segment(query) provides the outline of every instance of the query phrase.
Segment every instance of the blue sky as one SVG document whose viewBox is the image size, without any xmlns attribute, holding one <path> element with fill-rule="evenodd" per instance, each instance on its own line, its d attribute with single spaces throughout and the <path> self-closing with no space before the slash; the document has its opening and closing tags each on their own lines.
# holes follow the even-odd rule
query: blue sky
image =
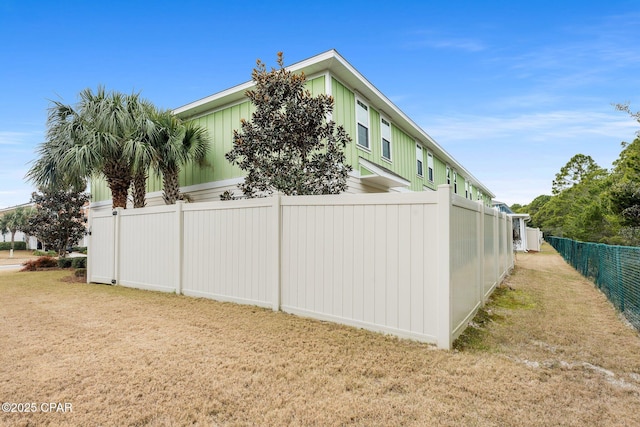
<svg viewBox="0 0 640 427">
<path fill-rule="evenodd" d="M 81 89 L 103 85 L 111 91 L 138 92 L 161 108 L 175 108 L 248 80 L 257 58 L 274 67 L 277 51 L 283 51 L 288 65 L 334 48 L 504 202 L 526 204 L 540 194 L 550 194 L 551 184 L 556 172 L 576 153 L 591 155 L 600 166 L 609 168 L 619 154 L 621 141 L 632 141 L 640 124 L 612 107 L 612 103 L 630 102 L 633 112 L 640 109 L 640 2 L 634 1 L 411 1 L 235 2 L 197 1 L 68 1 L 0 0 L 0 208 L 28 202 L 33 188 L 23 178 L 44 135 L 47 108 L 51 99 L 74 104 Z"/>
</svg>

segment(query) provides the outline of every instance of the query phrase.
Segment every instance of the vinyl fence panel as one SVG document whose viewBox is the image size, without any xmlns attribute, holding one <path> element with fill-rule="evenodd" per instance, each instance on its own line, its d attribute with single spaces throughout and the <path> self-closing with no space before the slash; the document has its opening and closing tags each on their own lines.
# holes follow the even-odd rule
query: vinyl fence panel
<svg viewBox="0 0 640 427">
<path fill-rule="evenodd" d="M 90 229 L 91 235 L 89 240 L 88 255 L 89 253 L 88 262 L 87 282 L 110 284 L 115 278 L 114 266 L 115 244 L 115 225 L 116 219 L 110 211 L 109 213 L 91 214 L 90 221 L 91 226 Z"/>
<path fill-rule="evenodd" d="M 481 211 L 482 207 L 477 203 L 462 199 L 454 201 L 451 214 L 451 247 L 450 251 L 451 261 L 451 283 L 452 323 L 454 335 L 459 335 L 466 324 L 475 313 L 482 303 L 482 290 L 481 273 L 483 266 L 481 260 L 483 248 L 482 242 L 484 237 L 480 228 Z"/>
<path fill-rule="evenodd" d="M 118 283 L 123 285 L 142 289 L 171 292 L 176 290 L 176 271 L 179 261 L 175 256 L 175 246 L 177 238 L 175 227 L 176 205 L 166 206 L 149 207 L 138 209 L 120 210 L 119 238 L 120 246 L 118 253 Z"/>
<path fill-rule="evenodd" d="M 274 197 L 248 200 L 183 204 L 92 214 L 88 280 L 255 305 L 434 343 L 448 349 L 490 293 L 513 265 L 510 218 L 476 203 L 452 194 L 449 185 L 444 185 L 435 192 L 325 196 Z"/>
<path fill-rule="evenodd" d="M 277 251 L 278 239 L 276 227 L 278 205 L 274 205 L 274 197 L 254 200 L 201 203 L 184 205 L 183 210 L 184 249 L 182 290 L 185 295 L 204 297 L 268 307 L 277 306 L 275 287 L 276 273 L 278 268 Z"/>
<path fill-rule="evenodd" d="M 289 312 L 309 316 L 425 340 L 434 340 L 437 315 L 437 304 L 435 299 L 437 246 L 434 239 L 437 229 L 437 204 L 436 193 L 353 196 L 282 197 L 282 310 Z"/>
</svg>

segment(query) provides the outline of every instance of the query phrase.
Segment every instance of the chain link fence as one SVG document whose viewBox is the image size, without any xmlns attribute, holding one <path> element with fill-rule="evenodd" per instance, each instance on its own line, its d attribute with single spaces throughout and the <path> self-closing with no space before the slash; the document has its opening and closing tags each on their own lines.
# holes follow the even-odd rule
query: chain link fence
<svg viewBox="0 0 640 427">
<path fill-rule="evenodd" d="M 592 280 L 596 285 L 609 299 L 614 305 L 629 321 L 636 329 L 640 330 L 640 247 L 615 246 L 602 244 L 582 242 L 556 237 L 547 237 L 546 240 L 562 255 L 565 260 L 584 276 Z"/>
</svg>

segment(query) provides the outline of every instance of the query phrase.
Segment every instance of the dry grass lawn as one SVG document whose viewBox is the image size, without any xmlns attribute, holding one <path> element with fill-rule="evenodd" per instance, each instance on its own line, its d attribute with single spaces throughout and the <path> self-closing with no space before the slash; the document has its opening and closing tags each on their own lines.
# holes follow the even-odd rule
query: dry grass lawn
<svg viewBox="0 0 640 427">
<path fill-rule="evenodd" d="M 640 425 L 640 339 L 637 332 L 622 322 L 604 296 L 574 271 L 546 244 L 542 253 L 518 255 L 518 265 L 506 288 L 497 291 L 495 300 L 480 314 L 485 326 L 465 334 L 456 351 L 439 351 L 428 345 L 253 307 L 117 287 L 64 282 L 60 280 L 68 271 L 26 273 L 0 272 L 0 402 L 71 403 L 72 413 L 0 413 L 0 424 L 9 426 L 46 425 L 174 426 L 179 425 L 387 425 L 515 426 L 530 425 L 607 426 Z"/>
</svg>

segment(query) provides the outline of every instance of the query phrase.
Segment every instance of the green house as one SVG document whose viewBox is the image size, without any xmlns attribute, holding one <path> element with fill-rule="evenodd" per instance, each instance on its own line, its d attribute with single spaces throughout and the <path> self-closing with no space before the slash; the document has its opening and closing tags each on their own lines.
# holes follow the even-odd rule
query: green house
<svg viewBox="0 0 640 427">
<path fill-rule="evenodd" d="M 353 168 L 348 181 L 347 193 L 359 193 L 409 191 L 433 191 L 441 184 L 450 184 L 456 194 L 472 200 L 481 200 L 490 207 L 494 194 L 383 94 L 336 51 L 330 50 L 287 67 L 292 72 L 303 72 L 307 78 L 307 86 L 313 95 L 324 93 L 332 96 L 335 102 L 332 120 L 343 126 L 352 139 L 346 150 L 346 160 Z M 194 202 L 219 200 L 219 195 L 228 190 L 241 194 L 236 185 L 243 181 L 243 172 L 228 162 L 224 156 L 232 147 L 233 131 L 240 128 L 241 119 L 251 119 L 252 106 L 244 93 L 254 85 L 249 81 L 178 108 L 173 112 L 185 120 L 194 120 L 208 129 L 213 142 L 208 159 L 210 166 L 204 167 L 190 165 L 181 172 L 180 181 L 182 192 L 187 193 Z M 110 206 L 110 192 L 103 181 L 94 181 L 91 188 L 94 208 Z M 147 185 L 147 202 L 149 206 L 162 204 L 161 179 L 151 176 Z"/>
</svg>

